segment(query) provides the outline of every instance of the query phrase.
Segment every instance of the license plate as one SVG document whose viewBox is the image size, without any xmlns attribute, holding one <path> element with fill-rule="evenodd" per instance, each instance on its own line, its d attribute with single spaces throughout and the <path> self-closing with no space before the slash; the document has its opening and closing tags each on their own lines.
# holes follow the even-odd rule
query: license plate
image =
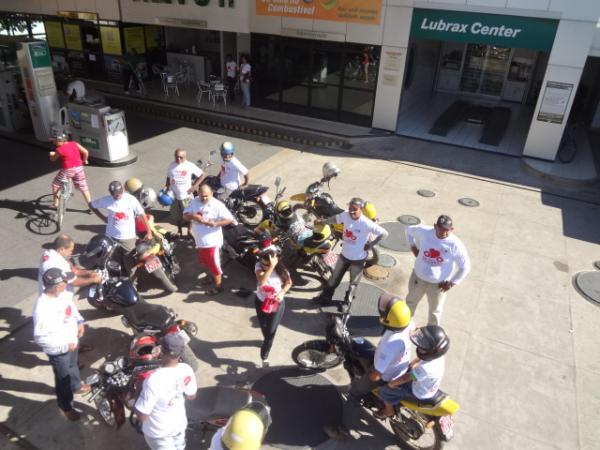
<svg viewBox="0 0 600 450">
<path fill-rule="evenodd" d="M 96 293 L 96 287 L 97 286 L 93 285 L 89 287 L 88 296 L 88 298 L 93 299 L 95 297 Z"/>
<path fill-rule="evenodd" d="M 329 251 L 323 258 L 323 260 L 327 266 L 331 267 L 335 266 L 338 259 L 338 255 L 331 251 Z"/>
<path fill-rule="evenodd" d="M 191 339 L 190 338 L 187 333 L 183 330 L 180 330 L 177 332 L 184 341 L 186 345 L 190 342 Z"/>
<path fill-rule="evenodd" d="M 155 256 L 146 261 L 145 263 L 145 267 L 148 273 L 151 273 L 162 267 L 162 265 L 159 258 Z"/>
<path fill-rule="evenodd" d="M 440 430 L 441 428 L 442 433 L 444 436 L 445 440 L 449 440 L 453 437 L 454 431 L 453 432 L 454 423 L 454 419 L 450 416 L 442 416 L 439 420 Z"/>
</svg>

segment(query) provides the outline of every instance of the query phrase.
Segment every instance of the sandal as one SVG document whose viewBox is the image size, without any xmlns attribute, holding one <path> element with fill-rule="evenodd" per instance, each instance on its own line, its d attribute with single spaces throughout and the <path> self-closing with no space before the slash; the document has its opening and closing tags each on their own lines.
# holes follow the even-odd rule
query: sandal
<svg viewBox="0 0 600 450">
<path fill-rule="evenodd" d="M 378 419 L 384 421 L 392 416 L 387 416 L 383 410 L 378 410 L 374 412 L 373 411 L 373 416 Z"/>
<path fill-rule="evenodd" d="M 206 290 L 205 294 L 208 295 L 216 295 L 223 292 L 224 290 L 222 286 L 215 286 Z"/>
</svg>

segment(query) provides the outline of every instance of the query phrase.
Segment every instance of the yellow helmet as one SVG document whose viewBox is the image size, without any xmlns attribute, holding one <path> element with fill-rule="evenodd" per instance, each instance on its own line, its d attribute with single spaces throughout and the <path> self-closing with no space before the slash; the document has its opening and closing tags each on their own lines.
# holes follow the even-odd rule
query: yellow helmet
<svg viewBox="0 0 600 450">
<path fill-rule="evenodd" d="M 288 201 L 284 200 L 280 200 L 282 201 L 279 201 L 276 207 L 276 212 L 279 217 L 283 219 L 289 219 L 291 218 L 293 214 L 293 210 L 291 206 Z"/>
<path fill-rule="evenodd" d="M 320 243 L 328 239 L 331 235 L 331 229 L 329 225 L 325 224 L 319 224 L 314 226 L 313 230 L 312 241 L 315 243 Z"/>
<path fill-rule="evenodd" d="M 125 182 L 125 188 L 130 194 L 134 194 L 138 191 L 143 187 L 143 184 L 141 180 L 135 177 L 132 177 Z"/>
<path fill-rule="evenodd" d="M 377 211 L 373 203 L 366 201 L 362 209 L 363 214 L 369 219 L 374 221 L 377 217 Z"/>
<path fill-rule="evenodd" d="M 254 402 L 246 407 L 236 412 L 229 420 L 225 428 L 221 441 L 224 448 L 228 450 L 259 450 L 264 436 L 270 423 L 270 416 L 268 407 L 259 402 Z"/>
<path fill-rule="evenodd" d="M 378 306 L 380 318 L 379 320 L 384 328 L 394 331 L 401 331 L 409 325 L 411 320 L 411 312 L 405 301 L 399 297 L 386 293 L 380 295 L 378 302 Z"/>
</svg>

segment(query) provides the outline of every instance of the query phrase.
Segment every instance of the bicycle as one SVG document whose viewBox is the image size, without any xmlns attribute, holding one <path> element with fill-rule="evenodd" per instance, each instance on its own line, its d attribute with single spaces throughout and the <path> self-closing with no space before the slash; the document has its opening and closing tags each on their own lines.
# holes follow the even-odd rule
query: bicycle
<svg viewBox="0 0 600 450">
<path fill-rule="evenodd" d="M 60 231 L 64 220 L 64 216 L 66 211 L 66 206 L 69 199 L 73 194 L 73 188 L 70 180 L 69 179 L 61 181 L 61 186 L 59 190 L 58 197 L 58 203 L 56 219 L 58 227 L 58 231 Z"/>
</svg>

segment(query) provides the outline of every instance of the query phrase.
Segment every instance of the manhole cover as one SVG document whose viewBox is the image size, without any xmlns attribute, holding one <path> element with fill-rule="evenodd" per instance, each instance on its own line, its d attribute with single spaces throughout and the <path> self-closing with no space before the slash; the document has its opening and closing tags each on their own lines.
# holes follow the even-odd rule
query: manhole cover
<svg viewBox="0 0 600 450">
<path fill-rule="evenodd" d="M 405 224 L 397 222 L 387 222 L 380 225 L 389 232 L 389 236 L 380 242 L 381 247 L 400 252 L 410 252 L 410 247 L 407 241 L 405 232 L 407 227 Z"/>
<path fill-rule="evenodd" d="M 397 263 L 396 259 L 392 256 L 387 254 L 384 254 L 380 253 L 378 261 L 378 265 L 386 268 L 390 268 L 394 267 Z"/>
<path fill-rule="evenodd" d="M 411 226 L 413 225 L 417 225 L 421 223 L 421 221 L 418 217 L 411 215 L 402 215 L 397 218 L 399 222 L 405 225 Z"/>
<path fill-rule="evenodd" d="M 381 265 L 373 265 L 368 267 L 363 270 L 363 275 L 370 280 L 376 281 L 379 280 L 384 280 L 388 278 L 389 274 L 389 270 Z"/>
<path fill-rule="evenodd" d="M 423 197 L 428 197 L 426 198 L 435 197 L 436 195 L 436 193 L 430 190 L 424 189 L 419 189 L 417 192 L 417 194 Z"/>
<path fill-rule="evenodd" d="M 270 372 L 257 380 L 252 389 L 265 395 L 271 410 L 272 423 L 265 438 L 265 443 L 281 449 L 298 449 L 313 448 L 329 439 L 321 429 L 326 425 L 340 425 L 342 421 L 342 400 L 339 393 L 334 385 L 321 375 L 307 372 L 295 367 L 289 367 Z"/>
<path fill-rule="evenodd" d="M 600 270 L 600 261 L 597 261 L 593 263 L 593 264 L 596 269 Z"/>
<path fill-rule="evenodd" d="M 481 204 L 476 200 L 471 198 L 462 198 L 458 200 L 458 203 L 464 206 L 471 207 L 477 207 Z"/>
<path fill-rule="evenodd" d="M 576 286 L 583 295 L 590 300 L 600 304 L 600 272 L 594 271 L 592 272 L 581 272 L 575 276 L 575 282 Z"/>
</svg>

